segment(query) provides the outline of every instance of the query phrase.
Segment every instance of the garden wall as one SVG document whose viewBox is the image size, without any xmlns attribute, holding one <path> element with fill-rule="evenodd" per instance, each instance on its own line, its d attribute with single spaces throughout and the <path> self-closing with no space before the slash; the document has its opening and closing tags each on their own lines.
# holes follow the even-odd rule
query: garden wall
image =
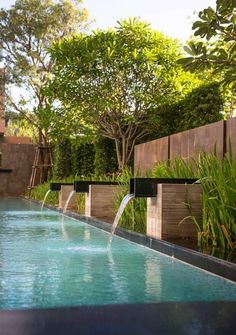
<svg viewBox="0 0 236 335">
<path fill-rule="evenodd" d="M 2 68 L 0 68 L 0 136 L 4 134 L 5 128 L 5 121 L 4 104 L 4 84 L 3 86 L 4 69 Z"/>
<path fill-rule="evenodd" d="M 5 137 L 1 136 L 0 139 L 0 151 L 2 154 L 2 166 L 0 169 L 0 196 L 18 196 L 24 193 L 26 189 L 29 184 L 33 162 L 34 161 L 35 149 L 29 138 L 25 137 Z M 4 172 L 5 169 L 10 170 L 12 171 Z"/>
<path fill-rule="evenodd" d="M 236 155 L 236 117 L 225 121 L 221 121 L 175 134 L 152 141 L 141 144 L 135 146 L 134 165 L 135 171 L 139 170 L 143 174 L 144 172 L 154 168 L 158 161 L 164 161 L 177 157 L 182 157 L 185 161 L 197 156 L 202 151 L 209 153 L 216 151 L 216 153 L 219 158 L 223 158 L 229 150 L 229 138 L 230 140 L 233 154 Z"/>
</svg>

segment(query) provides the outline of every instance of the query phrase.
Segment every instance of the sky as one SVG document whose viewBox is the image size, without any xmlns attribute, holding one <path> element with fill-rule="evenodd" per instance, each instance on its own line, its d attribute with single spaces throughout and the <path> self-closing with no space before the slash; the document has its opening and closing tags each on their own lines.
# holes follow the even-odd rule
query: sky
<svg viewBox="0 0 236 335">
<path fill-rule="evenodd" d="M 137 17 L 150 23 L 153 29 L 161 31 L 168 36 L 180 39 L 183 44 L 189 37 L 192 33 L 191 29 L 192 23 L 197 17 L 195 13 L 209 6 L 214 7 L 216 0 L 115 0 L 84 0 L 83 3 L 85 8 L 87 8 L 90 14 L 91 18 L 95 20 L 92 26 L 93 29 L 98 28 L 104 29 L 116 26 L 118 20 L 131 17 Z M 0 7 L 8 7 L 14 3 L 14 0 L 0 0 Z"/>
</svg>

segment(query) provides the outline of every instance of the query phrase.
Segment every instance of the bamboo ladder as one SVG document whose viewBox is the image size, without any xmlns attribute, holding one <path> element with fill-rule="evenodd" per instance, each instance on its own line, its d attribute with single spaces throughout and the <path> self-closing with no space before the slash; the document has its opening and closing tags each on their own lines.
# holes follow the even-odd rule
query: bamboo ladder
<svg viewBox="0 0 236 335">
<path fill-rule="evenodd" d="M 46 181 L 49 173 L 51 171 L 53 164 L 52 155 L 52 151 L 51 146 L 47 145 L 39 145 L 34 149 L 36 149 L 35 153 L 34 162 L 32 167 L 32 171 L 30 181 L 28 188 L 29 189 L 29 193 L 30 195 L 32 189 L 36 186 L 36 182 L 42 183 Z"/>
</svg>

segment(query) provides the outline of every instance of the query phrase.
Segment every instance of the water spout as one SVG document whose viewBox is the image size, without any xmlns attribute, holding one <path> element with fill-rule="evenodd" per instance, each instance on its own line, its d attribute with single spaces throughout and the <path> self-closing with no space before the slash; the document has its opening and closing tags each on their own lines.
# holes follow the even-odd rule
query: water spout
<svg viewBox="0 0 236 335">
<path fill-rule="evenodd" d="M 44 198 L 43 201 L 41 208 L 41 210 L 42 212 L 47 198 L 50 192 L 51 192 L 50 188 L 46 193 Z"/>
<path fill-rule="evenodd" d="M 71 199 L 72 199 L 72 195 L 73 196 L 75 192 L 76 191 L 72 190 L 69 195 L 66 201 L 63 211 L 63 215 L 66 213 L 67 209 Z"/>
<path fill-rule="evenodd" d="M 108 247 L 110 247 L 112 242 L 113 236 L 115 232 L 117 226 L 119 222 L 119 220 L 123 212 L 129 201 L 135 197 L 135 195 L 133 194 L 127 194 L 123 199 L 121 203 L 115 218 L 111 228 L 111 234 L 110 236 L 109 243 Z"/>
</svg>

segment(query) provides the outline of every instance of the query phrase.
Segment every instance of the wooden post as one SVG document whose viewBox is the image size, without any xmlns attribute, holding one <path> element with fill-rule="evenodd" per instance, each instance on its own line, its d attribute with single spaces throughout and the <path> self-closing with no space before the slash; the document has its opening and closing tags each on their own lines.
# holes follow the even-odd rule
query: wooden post
<svg viewBox="0 0 236 335">
<path fill-rule="evenodd" d="M 179 224 L 184 218 L 191 216 L 196 217 L 198 223 L 201 225 L 202 216 L 201 193 L 201 185 L 197 184 L 186 185 L 174 184 L 157 184 L 157 198 L 147 198 L 147 235 L 154 238 L 163 239 L 193 238 L 197 239 L 197 229 L 191 218 L 186 219 L 185 221 Z"/>
<path fill-rule="evenodd" d="M 66 202 L 70 194 L 74 189 L 74 186 L 72 185 L 61 185 L 61 190 L 59 193 L 59 207 L 60 209 L 64 209 Z M 74 193 L 71 199 L 69 204 L 68 205 L 67 209 L 73 210 L 77 210 L 77 198 L 76 193 Z"/>
<path fill-rule="evenodd" d="M 95 217 L 109 223 L 112 223 L 116 215 L 114 205 L 116 193 L 120 191 L 122 186 L 118 185 L 89 185 L 89 193 L 86 193 L 85 215 L 91 217 L 89 216 Z"/>
</svg>

